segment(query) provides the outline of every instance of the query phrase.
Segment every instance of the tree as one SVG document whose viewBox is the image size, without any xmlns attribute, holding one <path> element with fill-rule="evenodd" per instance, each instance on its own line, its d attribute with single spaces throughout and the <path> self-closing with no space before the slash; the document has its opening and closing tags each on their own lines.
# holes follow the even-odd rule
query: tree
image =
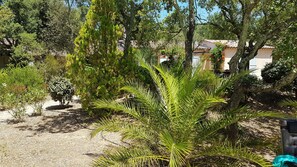
<svg viewBox="0 0 297 167">
<path fill-rule="evenodd" d="M 296 63 L 297 59 L 297 54 L 296 56 L 297 48 L 297 44 L 296 46 L 297 41 L 296 37 L 297 33 L 297 25 L 296 23 L 292 23 L 292 25 L 286 29 L 281 32 L 281 34 L 280 38 L 272 40 L 272 42 L 276 47 L 274 51 L 273 56 L 274 60 L 278 60 L 282 58 L 295 60 Z"/>
<path fill-rule="evenodd" d="M 84 108 L 90 109 L 92 101 L 99 98 L 105 98 L 114 96 L 118 91 L 118 89 L 122 82 L 121 71 L 119 67 L 119 61 L 122 56 L 117 49 L 117 43 L 121 33 L 119 26 L 115 25 L 116 11 L 115 1 L 105 0 L 93 0 L 89 11 L 87 15 L 87 19 L 80 31 L 79 35 L 75 41 L 76 48 L 74 54 L 68 56 L 68 68 L 71 81 L 75 86 L 77 92 L 80 96 Z"/>
<path fill-rule="evenodd" d="M 273 116 L 273 113 L 250 113 L 244 109 L 237 110 L 236 116 L 231 113 L 236 111 L 230 111 L 229 115 L 224 115 L 215 119 L 209 119 L 204 116 L 214 106 L 219 103 L 226 102 L 220 96 L 224 94 L 225 88 L 231 83 L 234 78 L 225 80 L 218 78 L 211 72 L 198 70 L 194 72 L 185 72 L 179 75 L 163 69 L 159 67 L 152 67 L 140 60 L 140 65 L 148 71 L 154 82 L 158 91 L 154 92 L 147 89 L 139 84 L 133 83 L 121 89 L 127 92 L 133 94 L 136 98 L 122 102 L 107 100 L 99 100 L 94 103 L 95 107 L 99 109 L 108 109 L 117 112 L 123 112 L 129 116 L 129 121 L 114 119 L 105 119 L 99 123 L 97 128 L 91 133 L 92 137 L 101 131 L 121 131 L 124 138 L 133 142 L 133 147 L 118 148 L 109 152 L 95 161 L 94 166 L 168 166 L 172 167 L 183 166 L 195 166 L 194 163 L 199 157 L 206 156 L 225 156 L 241 160 L 247 160 L 252 162 L 261 166 L 270 166 L 270 163 L 264 161 L 259 157 L 243 149 L 236 147 L 232 147 L 223 142 L 221 142 L 214 136 L 218 130 L 227 126 L 239 120 L 244 119 L 261 116 Z M 204 142 L 207 142 L 210 146 L 206 147 Z"/>
<path fill-rule="evenodd" d="M 44 42 L 50 52 L 60 54 L 65 52 L 68 53 L 73 53 L 74 49 L 74 40 L 77 36 L 79 32 L 79 30 L 82 24 L 82 22 L 80 19 L 80 13 L 78 9 L 76 8 L 70 10 L 64 5 L 63 1 L 59 0 L 50 0 L 52 1 L 48 1 L 48 9 L 46 13 L 48 22 L 47 20 L 46 26 L 43 30 L 40 40 Z"/>
<path fill-rule="evenodd" d="M 199 26 L 198 24 L 195 33 L 198 37 L 198 41 L 206 39 L 215 39 L 219 40 L 223 39 L 234 40 L 236 39 L 236 35 L 235 35 L 231 32 L 228 29 L 228 25 L 224 25 L 227 23 L 222 19 L 221 20 L 221 15 L 218 13 L 214 13 L 214 14 L 209 16 L 207 20 L 201 20 L 203 21 Z M 223 29 L 221 29 L 221 26 L 217 27 L 217 25 L 222 25 Z M 216 24 L 211 24 L 214 23 Z"/>
<path fill-rule="evenodd" d="M 254 1 L 244 0 L 206 0 L 201 3 L 212 9 L 213 5 L 218 7 L 222 22 L 212 22 L 211 24 L 218 28 L 227 30 L 237 36 L 238 42 L 237 50 L 235 54 L 231 59 L 229 65 L 231 74 L 237 74 L 247 69 L 249 61 L 257 55 L 258 50 L 264 46 L 269 40 L 280 37 L 282 31 L 291 26 L 296 20 L 296 1 L 287 0 L 281 1 L 268 1 L 252 0 Z M 236 82 L 234 86 L 234 92 L 231 97 L 230 104 L 230 108 L 236 108 L 239 106 L 240 102 L 244 95 L 245 90 L 240 84 L 240 82 Z M 293 69 L 290 74 L 269 88 L 258 90 L 261 91 L 267 91 L 277 89 L 290 82 L 287 80 L 292 80 L 297 77 L 297 73 Z M 232 136 L 236 137 L 236 133 L 233 128 Z"/>
<path fill-rule="evenodd" d="M 3 6 L 10 10 L 13 15 L 13 18 L 6 21 L 6 22 L 10 22 L 10 28 L 8 25 L 3 27 L 2 34 L 4 34 L 6 43 L 2 42 L 2 45 L 6 45 L 6 49 L 11 51 L 6 55 L 12 55 L 13 49 L 10 49 L 19 45 L 19 37 L 21 33 L 27 33 L 34 37 L 35 42 L 33 41 L 31 42 L 36 43 L 36 42 L 50 53 L 62 54 L 66 52 L 72 53 L 74 49 L 74 45 L 73 41 L 78 34 L 81 23 L 82 23 L 79 9 L 72 7 L 70 11 L 69 11 L 63 0 L 30 0 L 26 1 L 20 0 L 5 0 Z M 17 31 L 10 31 L 11 28 L 19 30 Z M 0 40 L 4 40 L 3 38 Z"/>
<path fill-rule="evenodd" d="M 166 3 L 169 9 L 174 8 L 177 14 L 178 18 L 178 24 L 182 31 L 185 39 L 185 67 L 187 68 L 191 68 L 192 64 L 193 50 L 193 43 L 194 33 L 196 25 L 195 23 L 196 19 L 196 15 L 195 0 L 180 1 L 176 0 L 172 0 L 168 1 L 164 1 L 165 5 Z M 185 4 L 186 2 L 186 9 L 182 9 L 181 5 L 179 4 Z"/>
<path fill-rule="evenodd" d="M 29 33 L 25 30 L 24 26 L 17 22 L 16 23 L 16 19 L 17 19 L 12 10 L 6 6 L 8 4 L 6 4 L 0 7 L 0 17 L 1 15 L 0 21 L 1 25 L 2 25 L 0 29 L 0 50 L 2 55 L 6 56 L 10 56 L 10 63 L 11 63 L 15 66 L 24 66 L 26 65 L 32 60 L 33 56 L 39 55 L 43 53 L 43 50 L 41 45 L 36 40 L 36 34 L 34 33 Z"/>
</svg>

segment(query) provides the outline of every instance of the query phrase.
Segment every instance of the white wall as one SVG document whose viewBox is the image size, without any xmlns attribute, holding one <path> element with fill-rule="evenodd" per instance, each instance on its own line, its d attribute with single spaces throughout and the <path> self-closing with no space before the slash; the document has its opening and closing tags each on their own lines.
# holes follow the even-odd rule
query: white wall
<svg viewBox="0 0 297 167">
<path fill-rule="evenodd" d="M 272 53 L 273 49 L 260 49 L 256 57 L 250 61 L 250 68 L 254 68 L 255 70 L 255 71 L 251 73 L 261 78 L 261 68 L 262 70 L 265 66 L 267 64 L 272 62 Z M 224 70 L 230 69 L 229 68 L 229 64 L 228 64 L 231 59 L 235 54 L 236 52 L 236 48 L 226 48 L 224 51 L 225 55 Z"/>
<path fill-rule="evenodd" d="M 229 69 L 229 64 L 228 64 L 231 59 L 235 54 L 237 49 L 235 48 L 227 48 L 225 49 L 223 54 L 225 55 L 224 68 L 222 69 L 227 70 Z"/>
<path fill-rule="evenodd" d="M 270 49 L 261 49 L 258 51 L 258 55 L 254 58 L 256 58 L 256 71 L 252 72 L 256 75 L 261 78 L 261 68 L 262 70 L 265 66 L 267 64 L 272 62 L 272 51 L 274 50 Z"/>
</svg>

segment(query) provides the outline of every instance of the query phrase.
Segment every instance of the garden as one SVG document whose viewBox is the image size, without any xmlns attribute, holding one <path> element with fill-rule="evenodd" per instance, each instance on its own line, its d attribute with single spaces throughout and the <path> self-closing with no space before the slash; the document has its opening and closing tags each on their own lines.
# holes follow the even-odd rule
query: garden
<svg viewBox="0 0 297 167">
<path fill-rule="evenodd" d="M 172 167 L 195 166 L 213 167 L 236 166 L 266 167 L 270 166 L 279 167 L 285 166 L 283 156 L 289 162 L 297 162 L 294 142 L 295 136 L 288 137 L 289 147 L 286 143 L 284 128 L 288 126 L 288 131 L 294 131 L 294 121 L 297 116 L 297 73 L 296 40 L 297 30 L 296 1 L 261 1 L 171 0 L 167 1 L 111 0 L 0 0 L 0 166 L 8 167 L 21 166 L 90 166 L 105 167 L 114 166 L 131 167 Z M 262 51 L 273 50 L 268 60 L 263 61 Z M 209 46 L 204 45 L 208 38 L 218 41 Z M 228 57 L 226 48 L 233 49 L 233 55 Z M 237 46 L 231 46 L 221 41 L 231 42 Z M 256 70 L 260 70 L 260 76 L 254 75 Z M 256 65 L 257 69 L 250 69 L 251 65 Z M 206 70 L 206 62 L 211 65 Z"/>
</svg>

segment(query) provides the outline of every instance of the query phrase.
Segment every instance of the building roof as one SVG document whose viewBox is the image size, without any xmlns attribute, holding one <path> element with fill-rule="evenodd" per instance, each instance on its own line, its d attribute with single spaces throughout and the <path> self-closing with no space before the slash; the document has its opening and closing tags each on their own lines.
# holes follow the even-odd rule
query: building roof
<svg viewBox="0 0 297 167">
<path fill-rule="evenodd" d="M 238 40 L 216 40 L 206 39 L 203 41 L 212 43 L 216 43 L 218 42 L 226 45 L 226 47 L 231 48 L 237 48 L 238 44 Z M 261 48 L 266 49 L 274 49 L 274 47 L 269 45 L 265 45 Z M 245 45 L 248 45 L 248 41 L 247 44 Z"/>
</svg>

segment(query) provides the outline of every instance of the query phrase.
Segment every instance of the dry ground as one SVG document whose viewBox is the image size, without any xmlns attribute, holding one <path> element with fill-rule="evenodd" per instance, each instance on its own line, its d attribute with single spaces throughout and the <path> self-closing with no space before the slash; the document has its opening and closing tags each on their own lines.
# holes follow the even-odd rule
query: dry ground
<svg viewBox="0 0 297 167">
<path fill-rule="evenodd" d="M 0 122 L 0 166 L 4 167 L 80 167 L 89 166 L 95 158 L 102 154 L 104 149 L 108 149 L 112 145 L 120 144 L 121 136 L 117 133 L 111 133 L 105 132 L 98 135 L 94 138 L 90 140 L 91 123 L 95 121 L 88 117 L 85 112 L 81 111 L 79 104 L 74 103 L 72 107 L 64 109 L 59 109 L 55 106 L 49 107 L 44 112 L 43 116 L 33 117 L 27 117 L 25 122 L 19 123 L 13 123 L 9 121 L 4 121 Z"/>
</svg>

